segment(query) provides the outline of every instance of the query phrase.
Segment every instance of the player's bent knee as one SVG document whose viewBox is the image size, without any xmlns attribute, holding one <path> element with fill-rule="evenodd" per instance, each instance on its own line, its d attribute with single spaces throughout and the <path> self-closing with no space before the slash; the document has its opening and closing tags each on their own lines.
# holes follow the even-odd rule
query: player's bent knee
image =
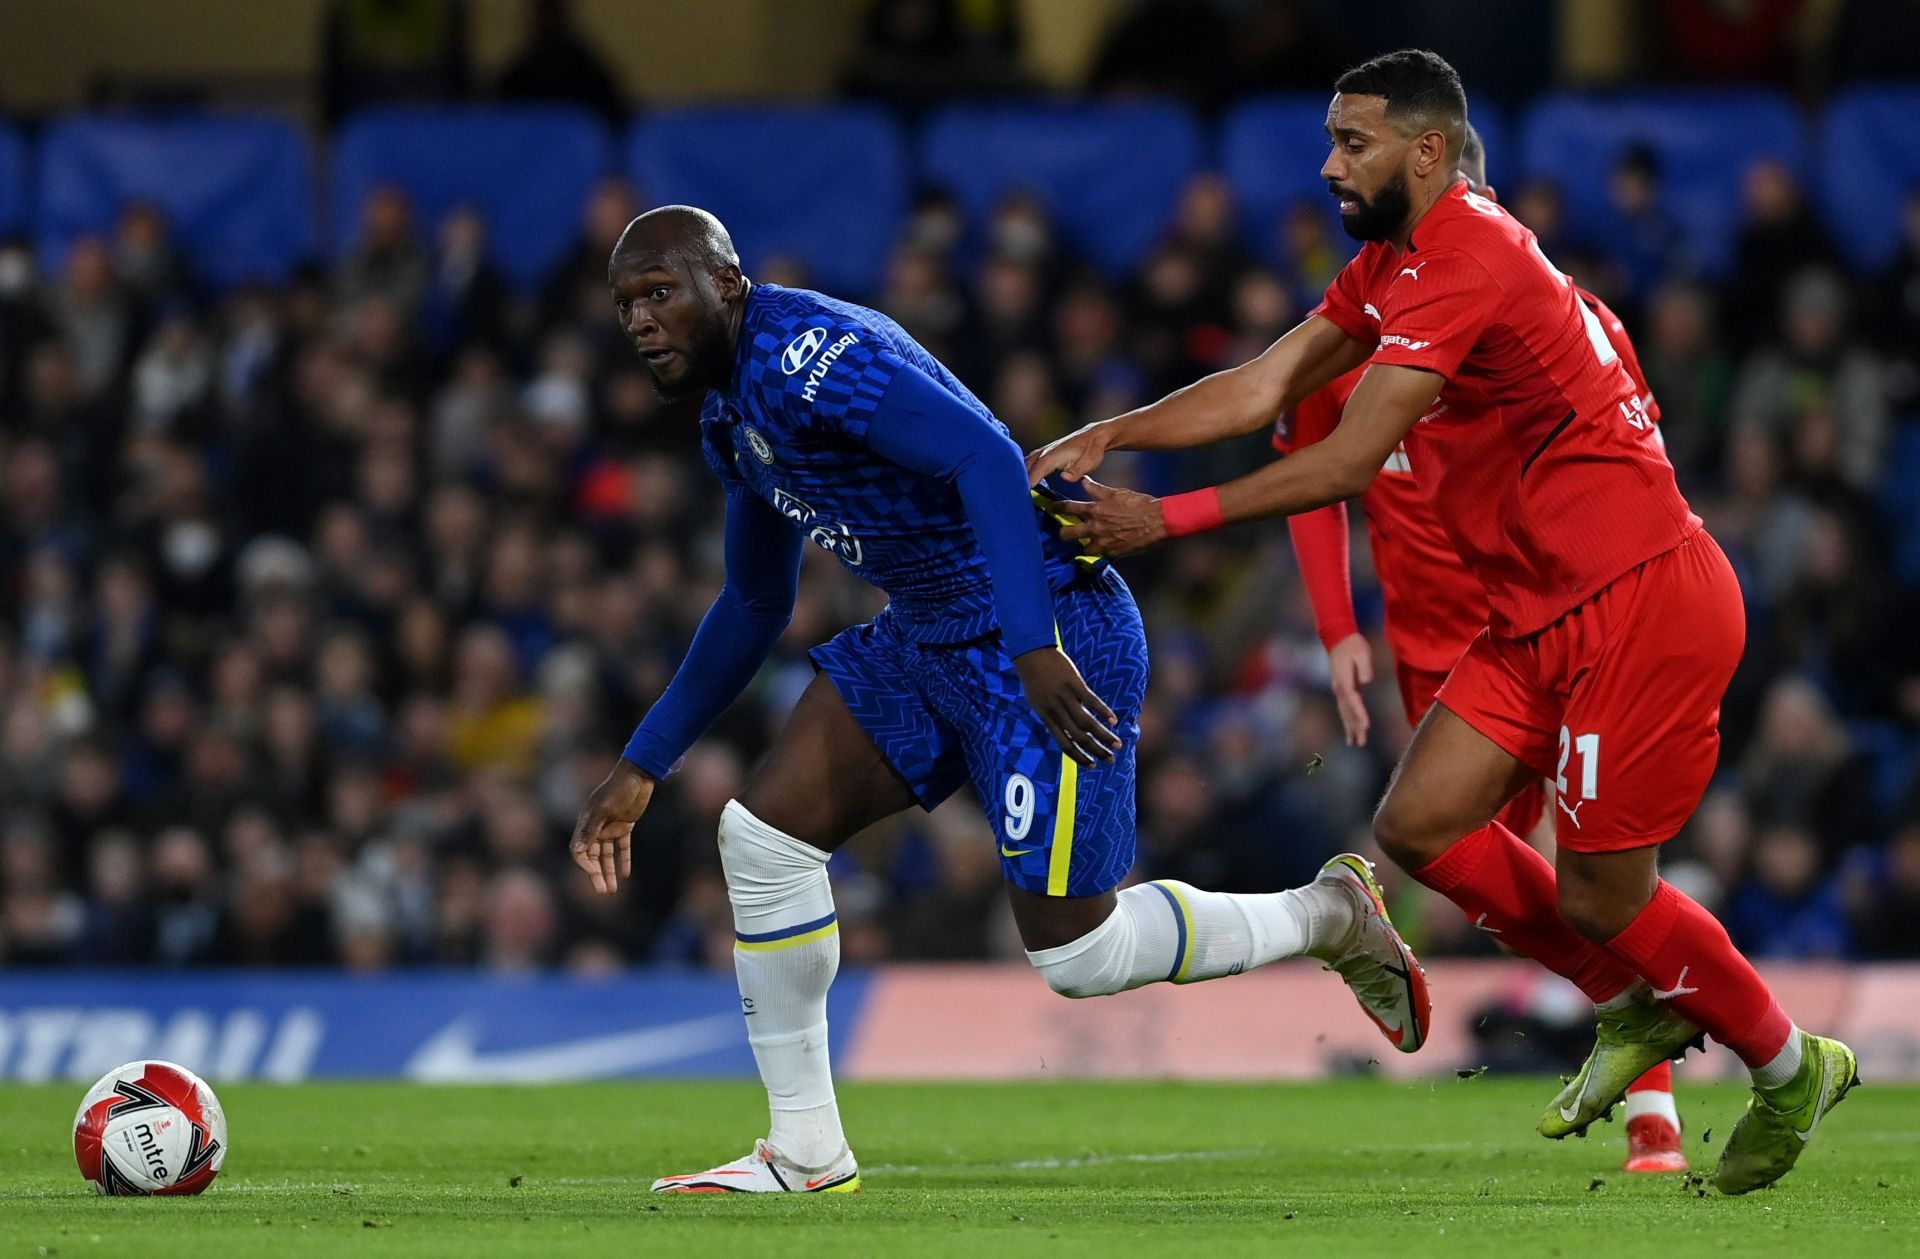
<svg viewBox="0 0 1920 1259">
<path fill-rule="evenodd" d="M 1437 858 L 1449 844 L 1461 836 L 1441 836 L 1427 819 L 1420 818 L 1414 809 L 1402 804 L 1396 794 L 1390 793 L 1377 810 L 1373 822 L 1374 837 L 1383 852 L 1401 868 L 1411 871 L 1419 869 Z"/>
<path fill-rule="evenodd" d="M 1131 986 L 1137 932 L 1130 913 L 1118 907 L 1101 924 L 1078 939 L 1057 948 L 1027 952 L 1028 959 L 1053 991 L 1065 997 L 1076 999 L 1115 994 Z"/>
<path fill-rule="evenodd" d="M 825 867 L 830 855 L 763 822 L 738 800 L 733 800 L 723 810 L 718 829 L 721 863 L 730 898 L 737 908 L 779 903 L 826 880 Z"/>
<path fill-rule="evenodd" d="M 1622 915 L 1600 888 L 1576 880 L 1559 882 L 1558 907 L 1561 918 L 1580 935 L 1594 942 L 1603 943 L 1613 938 L 1631 922 L 1631 913 L 1621 922 Z"/>
</svg>

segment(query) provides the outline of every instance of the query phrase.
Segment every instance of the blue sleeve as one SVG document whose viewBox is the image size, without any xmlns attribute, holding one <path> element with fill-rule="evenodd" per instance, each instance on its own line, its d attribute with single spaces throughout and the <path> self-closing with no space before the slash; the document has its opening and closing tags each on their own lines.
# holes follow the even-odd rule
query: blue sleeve
<svg viewBox="0 0 1920 1259">
<path fill-rule="evenodd" d="M 624 750 L 624 757 L 656 780 L 662 779 L 752 679 L 788 625 L 796 598 L 802 539 L 787 521 L 742 483 L 728 485 L 725 536 L 726 583 L 699 626 L 687 654 L 668 687 L 646 715 Z"/>
<path fill-rule="evenodd" d="M 876 454 L 914 471 L 953 482 L 959 493 L 990 572 L 997 616 L 1007 651 L 1012 656 L 1057 644 L 1052 600 L 1021 451 L 1005 433 L 918 368 L 894 358 L 892 380 L 864 423 L 865 442 Z"/>
</svg>

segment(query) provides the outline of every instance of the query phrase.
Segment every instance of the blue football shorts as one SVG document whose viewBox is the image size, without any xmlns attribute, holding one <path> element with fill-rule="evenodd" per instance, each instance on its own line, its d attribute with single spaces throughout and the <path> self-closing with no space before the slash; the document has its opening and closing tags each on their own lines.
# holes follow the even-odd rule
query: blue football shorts
<svg viewBox="0 0 1920 1259">
<path fill-rule="evenodd" d="M 869 736 L 926 810 L 936 807 L 969 779 L 995 833 L 1006 879 L 1039 896 L 1093 896 L 1118 886 L 1134 864 L 1136 750 L 1149 669 L 1145 635 L 1139 611 L 1124 581 L 1109 568 L 1055 594 L 1055 621 L 1061 645 L 1092 689 L 1116 714 L 1123 745 L 1113 762 L 1082 768 L 1066 755 L 1026 700 L 1016 671 L 997 634 L 957 645 L 930 645 L 907 640 L 887 614 L 843 632 L 810 653 Z"/>
</svg>

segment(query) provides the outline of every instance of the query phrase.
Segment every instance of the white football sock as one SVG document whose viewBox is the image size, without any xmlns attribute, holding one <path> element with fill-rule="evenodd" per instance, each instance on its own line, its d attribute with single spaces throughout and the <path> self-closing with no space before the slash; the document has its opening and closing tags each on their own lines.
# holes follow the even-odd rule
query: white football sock
<svg viewBox="0 0 1920 1259">
<path fill-rule="evenodd" d="M 1628 1091 L 1625 1096 L 1626 1115 L 1628 1120 L 1647 1115 L 1655 1115 L 1665 1119 L 1678 1130 L 1681 1126 L 1674 1097 L 1671 1092 L 1663 1090 L 1644 1089 Z"/>
<path fill-rule="evenodd" d="M 1170 879 L 1127 888 L 1118 894 L 1115 911 L 1099 927 L 1066 945 L 1027 953 L 1030 960 L 1056 992 L 1072 997 L 1108 995 L 1158 981 L 1189 983 L 1236 974 L 1285 958 L 1306 955 L 1329 961 L 1350 946 L 1363 914 L 1354 895 L 1329 880 L 1274 894 L 1228 894 L 1207 892 Z"/>
<path fill-rule="evenodd" d="M 719 849 L 736 927 L 735 968 L 752 1049 L 770 1101 L 771 1127 L 768 1141 L 785 1159 L 800 1168 L 818 1170 L 830 1165 L 847 1145 L 833 1094 L 825 1000 L 839 962 L 840 940 L 826 865 L 828 854 L 762 823 L 736 800 L 724 809 L 719 826 Z"/>
<path fill-rule="evenodd" d="M 1791 1082 L 1800 1071 L 1803 1061 L 1803 1036 L 1797 1026 L 1792 1026 L 1784 1046 L 1776 1056 L 1763 1065 L 1751 1069 L 1751 1076 L 1756 1087 L 1763 1088 L 1777 1088 Z"/>
</svg>

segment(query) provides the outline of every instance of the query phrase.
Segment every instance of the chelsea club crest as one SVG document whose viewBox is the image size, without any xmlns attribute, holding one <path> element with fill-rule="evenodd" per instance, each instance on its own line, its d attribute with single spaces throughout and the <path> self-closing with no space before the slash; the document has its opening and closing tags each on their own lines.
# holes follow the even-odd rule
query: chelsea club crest
<svg viewBox="0 0 1920 1259">
<path fill-rule="evenodd" d="M 765 465 L 771 466 L 774 462 L 774 454 L 767 440 L 754 428 L 743 426 L 743 432 L 747 443 L 753 454 Z"/>
</svg>

